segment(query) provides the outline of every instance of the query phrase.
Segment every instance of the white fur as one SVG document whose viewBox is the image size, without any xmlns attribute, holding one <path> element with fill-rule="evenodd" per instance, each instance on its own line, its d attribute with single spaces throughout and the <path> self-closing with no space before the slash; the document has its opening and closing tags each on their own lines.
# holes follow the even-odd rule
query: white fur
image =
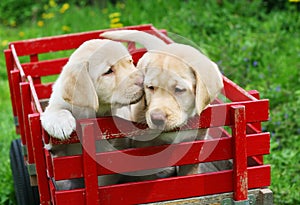
<svg viewBox="0 0 300 205">
<path fill-rule="evenodd" d="M 142 80 L 143 82 L 143 74 L 136 69 L 132 62 L 131 57 L 127 50 L 121 43 L 108 40 L 93 39 L 83 43 L 70 57 L 53 87 L 53 91 L 50 98 L 49 103 L 41 117 L 42 126 L 50 135 L 59 139 L 67 139 L 76 127 L 76 119 L 108 115 L 113 114 L 115 108 L 138 101 L 143 96 Z M 114 73 L 105 74 L 111 67 Z"/>
</svg>

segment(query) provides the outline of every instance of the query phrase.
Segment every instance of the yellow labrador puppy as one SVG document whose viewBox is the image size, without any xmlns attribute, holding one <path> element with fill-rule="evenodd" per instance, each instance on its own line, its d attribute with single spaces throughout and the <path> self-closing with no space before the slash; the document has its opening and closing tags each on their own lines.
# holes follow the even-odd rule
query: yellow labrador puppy
<svg viewBox="0 0 300 205">
<path fill-rule="evenodd" d="M 131 56 L 126 49 L 121 43 L 109 40 L 94 39 L 85 42 L 72 54 L 53 87 L 53 91 L 50 98 L 49 103 L 41 117 L 42 126 L 50 135 L 59 139 L 67 139 L 74 130 L 76 126 L 75 119 L 110 115 L 114 114 L 114 109 L 124 105 L 138 102 L 143 97 L 143 74 L 137 70 L 133 64 Z"/>
<path fill-rule="evenodd" d="M 144 94 L 143 87 L 143 73 L 137 70 L 133 63 L 132 58 L 125 46 L 119 42 L 103 39 L 94 39 L 85 42 L 77 49 L 72 54 L 53 87 L 53 91 L 50 98 L 49 103 L 41 117 L 41 122 L 44 129 L 53 137 L 63 140 L 69 138 L 70 134 L 76 129 L 76 119 L 83 118 L 88 118 L 100 116 L 114 115 L 115 110 L 124 105 L 138 102 Z M 54 156 L 58 156 L 74 154 L 81 152 L 81 147 L 77 143 L 72 145 L 60 145 L 54 146 L 48 145 L 47 148 L 51 150 Z M 112 147 L 108 147 L 107 143 L 99 144 L 101 151 L 105 151 L 124 148 L 128 148 L 128 141 L 119 139 L 117 140 L 111 140 Z M 75 180 L 65 180 L 57 186 L 61 189 L 71 189 L 79 186 Z M 99 185 L 106 185 L 116 183 L 118 179 L 115 175 L 111 175 L 99 180 Z"/>
<path fill-rule="evenodd" d="M 140 31 L 129 30 L 125 31 L 114 31 L 106 32 L 100 36 L 115 40 L 124 40 L 137 42 L 145 46 L 148 51 L 144 55 L 138 62 L 137 68 L 143 71 L 145 76 L 144 82 L 145 96 L 145 100 L 140 101 L 137 105 L 132 117 L 133 120 L 142 121 L 141 114 L 144 110 L 145 114 L 144 119 L 150 128 L 158 130 L 167 131 L 177 128 L 185 124 L 189 118 L 197 114 L 199 115 L 217 96 L 223 87 L 222 76 L 216 64 L 196 49 L 187 45 L 175 43 L 167 44 L 152 35 Z M 177 137 L 162 134 L 154 139 L 147 141 L 142 141 L 137 138 L 134 145 L 138 147 L 175 143 L 200 139 L 204 139 L 207 130 L 200 130 L 197 132 L 190 132 L 191 136 L 188 138 L 179 134 Z M 178 166 L 177 175 L 186 175 L 198 172 L 198 165 Z M 156 177 L 162 176 L 160 171 Z"/>
</svg>

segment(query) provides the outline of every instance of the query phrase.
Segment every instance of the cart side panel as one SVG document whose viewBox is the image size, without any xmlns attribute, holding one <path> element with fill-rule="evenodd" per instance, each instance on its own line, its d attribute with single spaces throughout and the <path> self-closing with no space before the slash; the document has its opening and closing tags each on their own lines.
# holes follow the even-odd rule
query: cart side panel
<svg viewBox="0 0 300 205">
<path fill-rule="evenodd" d="M 215 139 L 208 142 L 202 141 L 189 142 L 173 145 L 173 150 L 185 150 L 190 148 L 186 155 L 173 165 L 178 165 L 200 163 L 221 160 L 233 159 L 233 154 L 231 145 L 232 143 L 232 138 L 226 138 L 224 139 Z M 83 159 L 81 155 L 74 156 L 70 156 L 53 158 L 52 162 L 54 176 L 56 180 L 70 179 L 83 177 L 83 165 L 82 163 Z M 122 156 L 126 155 L 131 156 L 136 156 L 151 155 L 159 152 L 168 147 L 166 146 L 159 146 L 155 147 L 149 147 L 126 150 L 110 152 L 111 153 L 96 153 L 95 157 L 99 162 L 103 159 L 111 159 L 114 163 L 118 164 L 118 161 L 122 161 Z M 270 143 L 270 137 L 269 133 L 256 134 L 248 135 L 246 139 L 247 153 L 247 157 L 258 155 L 269 154 L 270 150 L 269 141 Z M 127 172 L 144 169 L 150 169 L 155 168 L 160 165 L 160 167 L 168 166 L 167 161 L 163 164 L 153 163 L 152 164 L 141 160 L 142 161 L 127 162 L 126 167 L 121 164 L 118 168 L 120 172 Z M 114 172 L 101 166 L 97 166 L 97 175 L 112 174 L 116 172 Z M 199 158 L 200 149 L 203 152 L 212 148 L 214 149 L 206 159 Z M 71 168 L 69 166 L 69 164 L 75 165 Z M 259 143 L 260 147 L 256 147 Z M 175 155 L 170 157 L 176 157 Z"/>
</svg>

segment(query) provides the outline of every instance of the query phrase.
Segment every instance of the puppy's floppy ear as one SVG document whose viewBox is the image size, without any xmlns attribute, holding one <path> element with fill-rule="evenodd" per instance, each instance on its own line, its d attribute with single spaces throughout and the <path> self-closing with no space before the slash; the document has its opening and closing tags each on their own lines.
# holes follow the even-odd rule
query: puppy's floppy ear
<svg viewBox="0 0 300 205">
<path fill-rule="evenodd" d="M 98 97 L 92 81 L 89 75 L 88 70 L 89 62 L 81 62 L 74 64 L 67 64 L 64 69 L 64 73 L 62 83 L 62 97 L 64 100 L 72 105 L 75 105 L 81 107 L 87 107 L 91 108 L 97 112 L 99 105 L 98 101 Z"/>
<path fill-rule="evenodd" d="M 196 78 L 196 108 L 197 114 L 200 114 L 207 106 L 210 103 L 216 98 L 222 89 L 223 87 L 223 82 L 221 73 L 219 71 L 218 66 L 207 58 L 204 59 L 206 60 L 201 62 L 203 63 L 197 63 L 193 66 Z M 203 70 L 203 65 L 204 67 L 205 70 Z"/>
<path fill-rule="evenodd" d="M 214 100 L 220 92 L 223 87 L 223 82 L 222 75 L 219 70 L 217 65 L 213 62 L 206 56 L 196 49 L 190 46 L 182 44 L 173 43 L 164 47 L 160 52 L 165 52 L 172 55 L 176 56 L 186 63 L 192 69 L 195 74 L 196 78 L 196 109 L 198 114 L 200 114 L 206 106 Z"/>
<path fill-rule="evenodd" d="M 203 82 L 200 76 L 197 72 L 193 72 L 195 73 L 196 81 L 195 98 L 195 105 L 197 114 L 200 115 L 201 113 L 207 106 L 210 102 L 211 101 L 209 93 L 206 86 Z"/>
</svg>

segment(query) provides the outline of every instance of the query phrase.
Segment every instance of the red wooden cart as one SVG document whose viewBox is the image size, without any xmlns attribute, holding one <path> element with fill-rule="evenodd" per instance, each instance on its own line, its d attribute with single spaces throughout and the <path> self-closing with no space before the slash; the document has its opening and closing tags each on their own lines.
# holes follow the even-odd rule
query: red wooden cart
<svg viewBox="0 0 300 205">
<path fill-rule="evenodd" d="M 224 89 L 220 98 L 207 108 L 200 116 L 192 118 L 184 129 L 209 128 L 212 138 L 208 140 L 181 143 L 172 145 L 173 152 L 170 157 L 184 149 L 188 150 L 185 155 L 173 165 L 180 165 L 228 160 L 232 160 L 232 168 L 188 176 L 180 176 L 140 182 L 118 184 L 98 187 L 97 176 L 115 173 L 97 163 L 93 158 L 118 161 L 123 154 L 138 156 L 150 156 L 167 148 L 168 145 L 123 150 L 101 153 L 95 151 L 95 141 L 110 138 L 123 137 L 136 132 L 131 123 L 123 119 L 108 117 L 82 120 L 78 121 L 78 132 L 73 134 L 71 139 L 63 142 L 56 140 L 51 140 L 55 143 L 78 143 L 80 138 L 84 139 L 82 142 L 83 146 L 89 146 L 89 154 L 84 149 L 82 154 L 78 155 L 53 158 L 44 145 L 49 142 L 50 137 L 43 131 L 40 121 L 40 116 L 50 96 L 53 82 L 56 77 L 48 77 L 59 74 L 70 53 L 65 51 L 75 49 L 85 41 L 94 38 L 99 38 L 99 34 L 106 30 L 95 31 L 20 41 L 10 43 L 8 49 L 4 50 L 16 129 L 21 138 L 12 142 L 10 157 L 15 186 L 16 196 L 19 204 L 52 204 L 63 205 L 70 204 L 74 205 L 117 204 L 141 204 L 148 203 L 171 204 L 272 204 L 272 192 L 267 188 L 270 184 L 270 165 L 265 165 L 263 161 L 263 155 L 269 154 L 270 146 L 270 134 L 261 130 L 261 122 L 268 120 L 268 100 L 260 99 L 257 91 L 247 92 L 224 76 Z M 84 178 L 85 188 L 62 191 L 56 189 L 55 180 Z M 124 172 L 157 168 L 155 163 L 146 163 L 130 161 L 125 163 L 120 169 Z M 151 25 L 140 25 L 125 28 L 150 32 L 167 42 L 171 42 L 164 30 L 158 30 Z M 128 48 L 136 62 L 146 51 L 142 48 L 136 48 L 134 43 L 128 42 Z M 170 166 L 167 159 L 165 164 L 159 164 L 160 168 Z M 146 129 L 145 126 L 135 125 L 140 129 Z M 198 157 L 200 152 L 207 157 Z"/>
</svg>

